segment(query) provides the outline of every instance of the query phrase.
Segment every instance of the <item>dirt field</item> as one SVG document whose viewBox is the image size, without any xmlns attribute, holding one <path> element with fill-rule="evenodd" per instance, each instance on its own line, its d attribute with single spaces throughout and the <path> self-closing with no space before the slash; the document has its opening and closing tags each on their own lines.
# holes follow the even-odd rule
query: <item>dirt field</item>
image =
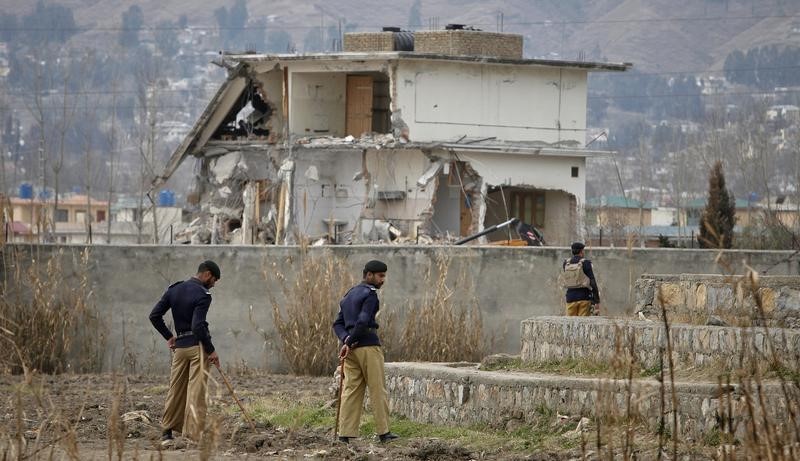
<svg viewBox="0 0 800 461">
<path fill-rule="evenodd" d="M 355 460 L 468 459 L 561 459 L 570 458 L 580 453 L 528 453 L 500 448 L 476 452 L 460 443 L 432 437 L 406 437 L 390 444 L 380 444 L 368 435 L 349 445 L 334 442 L 330 425 L 305 424 L 299 412 L 292 423 L 292 408 L 303 402 L 314 402 L 331 422 L 332 408 L 320 404 L 331 401 L 331 379 L 272 375 L 230 376 L 233 385 L 248 409 L 253 410 L 259 422 L 256 432 L 249 428 L 221 380 L 212 380 L 210 387 L 211 404 L 209 409 L 212 443 L 199 446 L 178 437 L 173 447 L 161 450 L 159 444 L 160 430 L 158 423 L 166 393 L 167 376 L 62 375 L 58 376 L 34 376 L 28 384 L 22 376 L 0 376 L 0 418 L 0 459 L 163 459 L 167 460 L 188 459 L 351 459 Z M 276 408 L 288 415 L 290 424 L 284 425 L 270 423 L 266 409 Z M 118 431 L 110 431 L 116 414 L 120 419 Z"/>
</svg>

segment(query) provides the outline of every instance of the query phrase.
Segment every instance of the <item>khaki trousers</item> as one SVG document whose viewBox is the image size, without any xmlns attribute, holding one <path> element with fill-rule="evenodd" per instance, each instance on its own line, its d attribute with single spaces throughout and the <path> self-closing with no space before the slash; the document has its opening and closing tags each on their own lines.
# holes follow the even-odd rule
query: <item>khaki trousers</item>
<svg viewBox="0 0 800 461">
<path fill-rule="evenodd" d="M 175 349 L 173 354 L 169 387 L 162 424 L 163 429 L 172 429 L 193 440 L 199 440 L 203 430 L 207 408 L 206 395 L 208 374 L 208 365 L 206 361 L 206 356 L 201 345 Z"/>
<path fill-rule="evenodd" d="M 591 301 L 576 301 L 567 303 L 566 308 L 566 316 L 591 316 L 592 312 L 591 307 Z"/>
<path fill-rule="evenodd" d="M 370 402 L 374 418 L 376 433 L 380 435 L 389 432 L 388 413 L 389 413 L 387 392 L 385 388 L 384 369 L 384 357 L 382 349 L 378 346 L 366 346 L 352 349 L 345 360 L 344 367 L 344 380 L 340 416 L 340 437 L 357 437 L 359 433 L 359 427 L 363 404 L 365 389 L 369 388 Z"/>
</svg>

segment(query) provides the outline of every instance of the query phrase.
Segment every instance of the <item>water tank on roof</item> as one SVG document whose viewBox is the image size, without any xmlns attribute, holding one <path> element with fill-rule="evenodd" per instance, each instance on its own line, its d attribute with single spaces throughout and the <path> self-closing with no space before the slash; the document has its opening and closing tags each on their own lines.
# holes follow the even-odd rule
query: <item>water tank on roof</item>
<svg viewBox="0 0 800 461">
<path fill-rule="evenodd" d="M 175 195 L 174 191 L 168 189 L 164 189 L 159 192 L 158 201 L 158 205 L 162 207 L 171 207 L 175 206 Z"/>
<path fill-rule="evenodd" d="M 408 31 L 400 31 L 393 34 L 394 44 L 394 51 L 414 51 L 414 32 Z"/>
<path fill-rule="evenodd" d="M 32 199 L 34 196 L 34 189 L 32 184 L 28 183 L 22 183 L 19 187 L 19 197 L 23 199 Z"/>
</svg>

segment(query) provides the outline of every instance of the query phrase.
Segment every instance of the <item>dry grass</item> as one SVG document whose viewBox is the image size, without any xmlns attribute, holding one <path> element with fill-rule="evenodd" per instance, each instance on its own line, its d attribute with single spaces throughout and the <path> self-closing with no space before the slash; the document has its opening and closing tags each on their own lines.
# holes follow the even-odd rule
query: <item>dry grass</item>
<svg viewBox="0 0 800 461">
<path fill-rule="evenodd" d="M 342 268 L 347 267 L 346 262 L 326 251 L 319 254 L 311 254 L 306 246 L 301 246 L 299 260 L 295 261 L 290 257 L 282 264 L 273 263 L 264 270 L 266 280 L 277 280 L 282 292 L 282 300 L 272 293 L 269 300 L 272 310 L 274 325 L 278 335 L 278 346 L 288 363 L 292 373 L 300 375 L 328 375 L 336 366 L 338 347 L 338 341 L 332 331 L 332 323 L 338 310 L 339 301 L 349 287 L 355 284 L 354 276 Z M 286 268 L 294 269 L 292 276 L 287 274 Z"/>
<path fill-rule="evenodd" d="M 105 340 L 104 325 L 94 308 L 88 270 L 90 255 L 88 249 L 73 257 L 74 274 L 67 274 L 62 264 L 65 257 L 63 248 L 52 252 L 49 257 L 42 257 L 38 248 L 30 248 L 30 254 L 15 247 L 5 246 L 2 253 L 4 278 L 2 282 L 3 296 L 0 300 L 0 337 L 14 354 L 5 354 L 0 360 L 0 370 L 20 374 L 26 366 L 44 373 L 58 373 L 67 371 L 82 372 L 98 371 L 102 363 Z M 24 260 L 32 254 L 34 259 L 28 261 Z"/>
<path fill-rule="evenodd" d="M 424 271 L 420 281 L 422 297 L 419 301 L 411 299 L 398 310 L 383 303 L 377 320 L 380 325 L 379 333 L 387 360 L 420 361 L 479 361 L 488 349 L 477 299 L 465 270 L 451 277 L 451 259 L 443 252 L 438 254 Z M 332 331 L 332 324 L 339 309 L 338 303 L 347 290 L 357 282 L 355 275 L 342 269 L 350 266 L 346 262 L 327 251 L 312 255 L 306 247 L 301 247 L 299 260 L 288 259 L 283 264 L 273 263 L 264 272 L 267 280 L 276 280 L 281 288 L 281 297 L 271 295 L 270 300 L 275 328 L 278 334 L 278 348 L 287 360 L 292 373 L 303 375 L 326 375 L 335 369 L 337 362 L 338 342 Z M 266 341 L 270 339 L 268 332 L 255 325 Z M 283 268 L 294 267 L 294 273 L 290 278 Z"/>
<path fill-rule="evenodd" d="M 400 337 L 390 335 L 388 343 L 390 359 L 410 361 L 448 362 L 453 361 L 480 361 L 487 351 L 488 342 L 485 338 L 481 314 L 471 281 L 464 268 L 450 280 L 451 258 L 444 252 L 438 252 L 423 274 L 421 284 L 423 291 L 422 299 L 417 302 L 410 300 L 403 311 L 405 319 Z"/>
</svg>

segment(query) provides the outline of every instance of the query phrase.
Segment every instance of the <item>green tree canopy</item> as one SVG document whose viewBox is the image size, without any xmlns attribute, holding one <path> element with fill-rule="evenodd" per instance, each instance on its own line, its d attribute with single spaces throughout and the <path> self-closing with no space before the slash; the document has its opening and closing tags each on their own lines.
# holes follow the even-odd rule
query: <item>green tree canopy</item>
<svg viewBox="0 0 800 461">
<path fill-rule="evenodd" d="M 709 191 L 708 200 L 700 221 L 700 234 L 698 238 L 698 242 L 702 248 L 721 248 L 728 249 L 732 247 L 735 221 L 735 201 L 733 195 L 727 190 L 721 161 L 717 161 L 712 168 L 709 177 Z"/>
<path fill-rule="evenodd" d="M 139 46 L 139 32 L 144 22 L 144 17 L 141 8 L 137 5 L 131 5 L 122 15 L 122 29 L 119 36 L 119 44 L 124 48 L 133 48 Z"/>
</svg>

